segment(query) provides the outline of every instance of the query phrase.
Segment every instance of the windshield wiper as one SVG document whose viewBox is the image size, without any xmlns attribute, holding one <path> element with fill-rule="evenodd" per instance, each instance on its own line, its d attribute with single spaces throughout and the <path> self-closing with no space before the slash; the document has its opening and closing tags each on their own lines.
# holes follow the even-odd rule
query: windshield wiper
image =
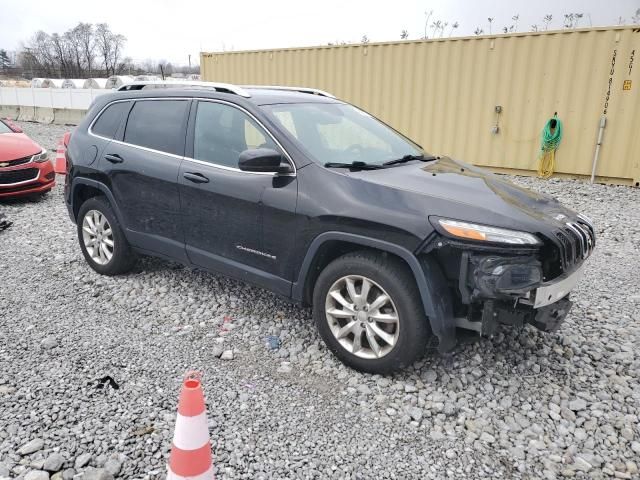
<svg viewBox="0 0 640 480">
<path fill-rule="evenodd" d="M 391 165 L 409 162 L 413 160 L 428 161 L 436 160 L 438 157 L 432 156 L 425 157 L 424 155 L 413 155 L 409 154 L 397 159 L 394 159 L 383 163 L 382 165 L 386 166 Z"/>
<path fill-rule="evenodd" d="M 386 168 L 381 165 L 369 164 L 365 162 L 359 161 L 355 161 L 350 163 L 330 162 L 325 163 L 324 166 L 328 168 L 345 168 L 365 170 L 372 170 Z"/>
</svg>

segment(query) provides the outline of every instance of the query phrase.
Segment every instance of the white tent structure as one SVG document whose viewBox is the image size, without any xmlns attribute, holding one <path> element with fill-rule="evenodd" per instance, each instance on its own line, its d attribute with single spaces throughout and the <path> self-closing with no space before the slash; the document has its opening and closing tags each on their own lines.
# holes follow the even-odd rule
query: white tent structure
<svg viewBox="0 0 640 480">
<path fill-rule="evenodd" d="M 52 79 L 46 78 L 48 79 L 44 79 L 41 85 L 41 88 L 62 88 L 62 85 L 64 80 L 62 79 Z"/>
<path fill-rule="evenodd" d="M 30 86 L 33 88 L 41 88 L 42 84 L 45 79 L 43 78 L 33 78 L 31 81 Z"/>
<path fill-rule="evenodd" d="M 62 83 L 62 84 L 61 88 L 72 88 L 79 89 L 83 88 L 84 83 L 84 79 L 65 79 Z"/>
<path fill-rule="evenodd" d="M 133 82 L 134 80 L 133 76 L 127 76 L 129 75 L 121 76 L 115 75 L 108 78 L 106 83 L 105 88 L 112 89 L 121 87 L 123 85 Z"/>
<path fill-rule="evenodd" d="M 160 80 L 160 78 L 154 75 L 139 75 L 134 78 L 134 81 L 156 81 Z"/>
<path fill-rule="evenodd" d="M 91 78 L 85 80 L 82 88 L 89 89 L 102 89 L 106 88 L 106 86 L 108 79 L 106 78 Z"/>
</svg>

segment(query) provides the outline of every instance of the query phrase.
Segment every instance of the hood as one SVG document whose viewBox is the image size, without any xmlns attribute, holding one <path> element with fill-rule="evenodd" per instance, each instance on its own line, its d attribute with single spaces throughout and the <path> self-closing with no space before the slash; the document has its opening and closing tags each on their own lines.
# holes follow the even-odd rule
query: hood
<svg viewBox="0 0 640 480">
<path fill-rule="evenodd" d="M 0 162 L 18 159 L 37 154 L 41 152 L 42 148 L 37 143 L 32 140 L 24 133 L 2 133 L 0 136 Z"/>
<path fill-rule="evenodd" d="M 575 213 L 565 207 L 551 196 L 534 192 L 517 186 L 487 171 L 447 157 L 443 157 L 437 160 L 426 163 L 413 163 L 387 169 L 349 172 L 349 176 L 424 197 L 425 211 L 432 215 L 511 228 L 537 229 L 541 222 L 555 226 L 561 226 L 570 218 L 575 218 Z"/>
</svg>

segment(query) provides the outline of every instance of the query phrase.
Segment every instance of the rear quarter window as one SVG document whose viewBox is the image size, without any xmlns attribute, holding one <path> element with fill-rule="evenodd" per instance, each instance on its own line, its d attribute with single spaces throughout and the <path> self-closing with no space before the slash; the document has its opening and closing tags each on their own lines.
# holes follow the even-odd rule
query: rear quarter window
<svg viewBox="0 0 640 480">
<path fill-rule="evenodd" d="M 92 133 L 106 138 L 113 139 L 123 118 L 123 117 L 130 107 L 131 102 L 118 102 L 110 105 L 101 113 L 91 128 Z"/>
<path fill-rule="evenodd" d="M 176 155 L 184 155 L 185 130 L 184 122 L 189 102 L 188 100 L 138 100 L 133 107 L 128 118 L 124 136 L 124 142 Z"/>
</svg>

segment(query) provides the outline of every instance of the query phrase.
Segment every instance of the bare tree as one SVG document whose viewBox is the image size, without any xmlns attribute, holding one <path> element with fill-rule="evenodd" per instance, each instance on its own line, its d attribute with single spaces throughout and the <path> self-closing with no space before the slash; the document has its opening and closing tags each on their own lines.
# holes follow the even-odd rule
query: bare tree
<svg viewBox="0 0 640 480">
<path fill-rule="evenodd" d="M 361 41 L 362 44 L 368 44 L 370 41 L 367 35 L 366 34 L 362 36 Z"/>
<path fill-rule="evenodd" d="M 158 65 L 159 72 L 162 76 L 163 80 L 165 76 L 170 76 L 174 71 L 173 65 L 169 62 L 168 63 L 165 59 L 159 61 L 157 65 Z"/>
<path fill-rule="evenodd" d="M 10 59 L 6 50 L 2 49 L 0 49 L 0 68 L 4 71 L 6 71 L 9 67 L 11 63 Z"/>
<path fill-rule="evenodd" d="M 405 29 L 403 29 L 400 36 L 401 39 L 404 40 L 408 39 L 409 35 L 407 30 Z"/>
<path fill-rule="evenodd" d="M 62 34 L 55 33 L 49 34 L 43 31 L 37 32 L 21 49 L 18 56 L 20 66 L 34 76 L 40 76 L 70 78 L 81 78 L 93 76 L 98 74 L 107 76 L 118 72 L 123 68 L 123 50 L 125 39 L 122 35 L 114 34 L 106 24 L 100 24 L 95 28 L 90 24 L 82 22 Z M 99 53 L 101 62 L 97 64 L 96 57 Z M 103 69 L 95 67 L 102 62 Z"/>
<path fill-rule="evenodd" d="M 632 23 L 635 24 L 640 24 L 640 8 L 638 8 L 635 12 L 635 13 L 631 18 Z"/>
<path fill-rule="evenodd" d="M 478 27 L 474 30 L 474 34 L 477 36 L 479 36 L 483 34 L 485 32 L 479 27 Z"/>
<path fill-rule="evenodd" d="M 543 22 L 545 26 L 544 29 L 546 32 L 548 29 L 549 25 L 551 22 L 553 18 L 554 17 L 550 14 L 548 14 L 543 17 Z"/>
<path fill-rule="evenodd" d="M 81 22 L 72 30 L 76 41 L 79 45 L 84 64 L 87 71 L 87 74 L 90 78 L 93 74 L 94 65 L 96 53 L 96 41 L 94 35 L 94 29 L 92 24 Z"/>
<path fill-rule="evenodd" d="M 534 32 L 538 32 L 538 25 L 536 24 L 532 24 L 531 27 L 531 31 Z"/>
<path fill-rule="evenodd" d="M 492 24 L 494 20 L 494 17 L 488 17 L 487 20 L 488 20 L 489 28 L 489 33 L 491 36 L 492 32 Z"/>
<path fill-rule="evenodd" d="M 122 52 L 126 38 L 122 35 L 113 33 L 107 24 L 101 23 L 96 26 L 96 46 L 103 63 L 104 69 L 107 75 L 116 75 L 119 71 L 122 61 Z"/>
</svg>

